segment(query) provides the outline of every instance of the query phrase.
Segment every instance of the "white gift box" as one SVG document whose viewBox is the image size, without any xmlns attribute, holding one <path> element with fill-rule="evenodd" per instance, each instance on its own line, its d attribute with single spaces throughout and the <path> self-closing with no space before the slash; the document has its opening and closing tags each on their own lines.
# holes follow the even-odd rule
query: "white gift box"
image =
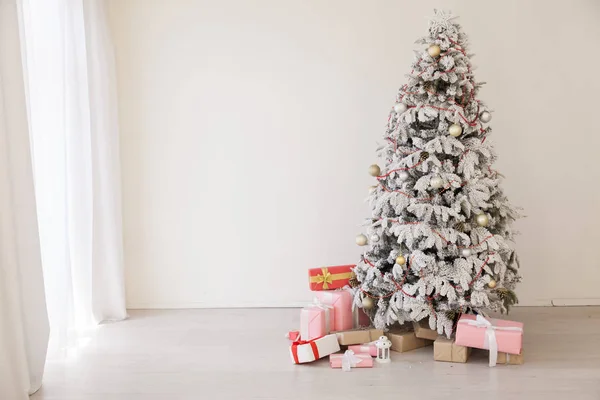
<svg viewBox="0 0 600 400">
<path fill-rule="evenodd" d="M 340 347 L 337 338 L 336 334 L 332 334 L 308 341 L 295 341 L 290 348 L 290 355 L 293 363 L 298 364 L 311 362 L 337 352 L 340 351 Z"/>
</svg>

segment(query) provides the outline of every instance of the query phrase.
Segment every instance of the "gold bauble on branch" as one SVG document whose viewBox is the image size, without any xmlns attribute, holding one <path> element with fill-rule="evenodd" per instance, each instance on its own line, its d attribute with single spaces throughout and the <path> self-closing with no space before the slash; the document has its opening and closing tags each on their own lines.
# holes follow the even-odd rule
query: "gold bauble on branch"
<svg viewBox="0 0 600 400">
<path fill-rule="evenodd" d="M 368 242 L 368 241 L 367 237 L 363 234 L 360 234 L 356 236 L 356 244 L 360 246 L 365 246 Z"/>
<path fill-rule="evenodd" d="M 489 218 L 487 214 L 483 213 L 479 214 L 478 214 L 476 218 L 476 221 L 479 226 L 483 227 L 487 226 L 489 222 Z"/>
<path fill-rule="evenodd" d="M 441 53 L 441 49 L 439 45 L 435 44 L 429 47 L 427 51 L 430 56 L 436 58 L 434 57 L 438 57 Z"/>
<path fill-rule="evenodd" d="M 396 259 L 396 264 L 400 265 L 404 265 L 406 261 L 405 257 L 402 255 L 398 255 Z"/>
<path fill-rule="evenodd" d="M 369 310 L 373 308 L 375 304 L 373 299 L 365 294 L 362 300 L 362 305 L 364 309 Z"/>
<path fill-rule="evenodd" d="M 458 124 L 453 124 L 449 127 L 448 131 L 451 136 L 456 137 L 460 136 L 462 133 L 462 127 Z"/>
<path fill-rule="evenodd" d="M 369 167 L 369 171 L 368 169 L 370 175 L 375 177 L 380 176 L 381 172 L 381 171 L 380 167 L 376 164 L 374 164 Z"/>
<path fill-rule="evenodd" d="M 492 279 L 488 284 L 489 287 L 493 289 L 494 288 L 497 286 L 497 282 L 496 281 Z"/>
</svg>

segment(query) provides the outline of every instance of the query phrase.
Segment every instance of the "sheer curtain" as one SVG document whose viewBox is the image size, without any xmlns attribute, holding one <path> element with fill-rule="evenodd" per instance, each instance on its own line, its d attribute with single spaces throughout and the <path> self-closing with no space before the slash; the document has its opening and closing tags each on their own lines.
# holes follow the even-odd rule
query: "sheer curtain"
<svg viewBox="0 0 600 400">
<path fill-rule="evenodd" d="M 19 37 L 18 9 L 14 1 L 0 0 L 0 399 L 23 400 L 40 387 L 44 368 L 49 330 L 45 301 L 31 161 L 24 86 Z"/>
<path fill-rule="evenodd" d="M 82 334 L 99 322 L 126 319 L 122 246 L 117 108 L 115 89 L 116 84 L 113 55 L 107 21 L 106 4 L 101 0 L 21 0 L 23 15 L 23 41 L 26 57 L 25 67 L 27 82 L 35 185 L 42 257 L 51 330 L 51 350 L 76 349 Z"/>
</svg>

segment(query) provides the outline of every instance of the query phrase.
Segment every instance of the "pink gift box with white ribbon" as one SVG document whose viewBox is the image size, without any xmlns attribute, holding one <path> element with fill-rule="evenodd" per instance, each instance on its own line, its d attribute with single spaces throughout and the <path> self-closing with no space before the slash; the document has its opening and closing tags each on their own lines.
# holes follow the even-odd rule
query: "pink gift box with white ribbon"
<svg viewBox="0 0 600 400">
<path fill-rule="evenodd" d="M 333 306 L 322 304 L 317 301 L 313 304 L 302 309 L 300 319 L 300 337 L 304 340 L 308 340 L 320 337 L 329 334 L 333 328 L 334 316 Z"/>
<path fill-rule="evenodd" d="M 345 290 L 338 290 L 334 291 L 325 291 L 315 292 L 315 295 L 322 304 L 333 306 L 333 319 L 331 329 L 333 331 L 342 331 L 352 329 L 354 322 L 352 306 L 353 301 L 353 297 L 351 293 Z"/>
<path fill-rule="evenodd" d="M 330 354 L 330 364 L 331 368 L 341 368 L 345 371 L 348 371 L 352 368 L 373 368 L 373 360 L 369 354 L 355 354 L 352 350 L 348 349 L 345 353 L 341 354 Z"/>
<path fill-rule="evenodd" d="M 366 344 L 362 345 L 352 345 L 348 346 L 348 350 L 352 350 L 355 354 L 367 354 L 371 356 L 376 357 L 377 355 L 377 347 L 373 344 Z"/>
<path fill-rule="evenodd" d="M 471 315 L 463 314 L 459 320 L 457 325 L 455 345 L 475 348 L 486 349 L 490 351 L 490 366 L 496 365 L 498 351 L 513 354 L 520 354 L 522 349 L 523 329 L 523 324 L 519 322 L 496 319 L 487 319 L 480 315 Z"/>
</svg>

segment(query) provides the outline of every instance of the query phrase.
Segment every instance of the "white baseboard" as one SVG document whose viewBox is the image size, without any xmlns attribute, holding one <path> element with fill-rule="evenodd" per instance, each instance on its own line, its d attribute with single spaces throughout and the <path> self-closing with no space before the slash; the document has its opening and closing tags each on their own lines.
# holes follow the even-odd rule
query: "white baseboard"
<svg viewBox="0 0 600 400">
<path fill-rule="evenodd" d="M 236 302 L 220 304 L 216 304 L 205 302 L 132 302 L 127 305 L 128 309 L 198 309 L 241 308 L 296 308 L 306 306 L 310 301 L 302 302 L 290 302 L 275 304 L 262 302 L 240 303 Z M 559 298 L 555 299 L 534 299 L 514 306 L 517 307 L 547 307 L 552 306 L 557 307 L 580 306 L 600 306 L 600 298 Z"/>
<path fill-rule="evenodd" d="M 135 302 L 127 304 L 127 309 L 208 309 L 243 308 L 296 308 L 303 307 L 310 303 L 308 300 L 304 302 L 296 302 L 277 304 L 256 302 L 258 303 L 235 303 L 215 304 L 200 302 L 165 303 L 161 302 L 155 303 Z"/>
<path fill-rule="evenodd" d="M 600 306 L 600 298 L 558 298 L 556 299 L 552 299 L 551 302 L 552 306 L 567 306 L 565 307 L 572 306 Z"/>
</svg>

